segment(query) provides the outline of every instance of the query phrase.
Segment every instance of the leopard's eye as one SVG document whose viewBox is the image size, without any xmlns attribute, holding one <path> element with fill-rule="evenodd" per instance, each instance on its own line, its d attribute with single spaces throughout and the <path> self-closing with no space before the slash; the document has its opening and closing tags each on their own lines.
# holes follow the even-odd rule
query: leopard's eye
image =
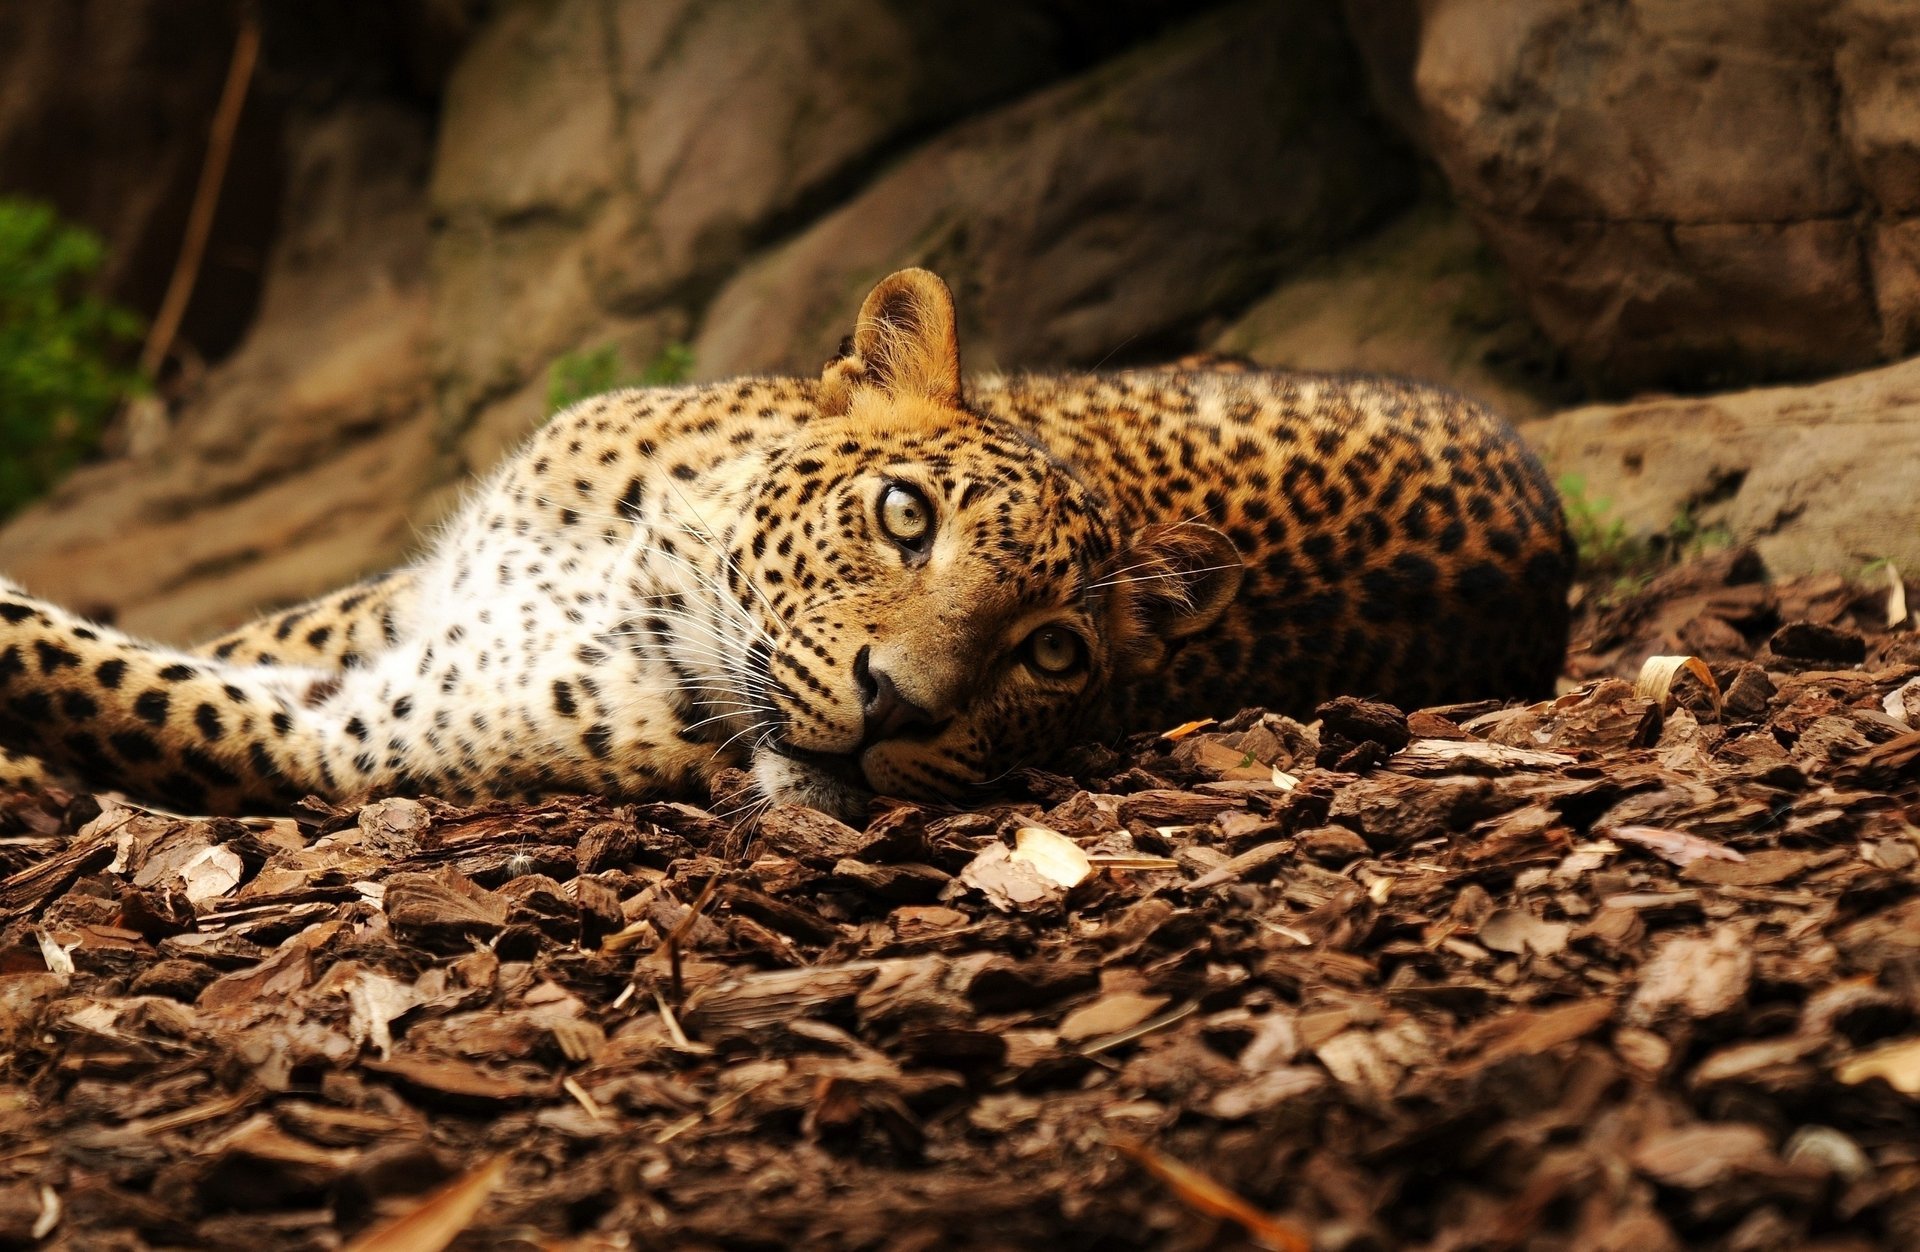
<svg viewBox="0 0 1920 1252">
<path fill-rule="evenodd" d="M 1026 651 L 1032 666 L 1045 673 L 1059 675 L 1071 672 L 1083 662 L 1084 645 L 1079 635 L 1062 627 L 1050 626 L 1037 629 L 1027 640 Z"/>
<path fill-rule="evenodd" d="M 922 547 L 931 534 L 933 523 L 932 511 L 924 496 L 917 490 L 907 485 L 895 483 L 884 488 L 879 503 L 879 519 L 882 528 L 889 538 L 906 547 L 916 549 Z"/>
</svg>

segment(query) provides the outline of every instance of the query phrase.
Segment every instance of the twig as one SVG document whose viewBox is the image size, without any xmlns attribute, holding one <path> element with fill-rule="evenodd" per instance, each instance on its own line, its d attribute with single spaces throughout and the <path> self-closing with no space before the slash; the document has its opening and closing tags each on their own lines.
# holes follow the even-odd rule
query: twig
<svg viewBox="0 0 1920 1252">
<path fill-rule="evenodd" d="M 1311 1252 L 1311 1241 L 1303 1229 L 1261 1210 L 1209 1176 L 1132 1138 L 1117 1136 L 1109 1138 L 1111 1146 L 1169 1186 L 1184 1205 L 1207 1216 L 1236 1223 L 1263 1246 L 1281 1252 Z"/>
<path fill-rule="evenodd" d="M 683 917 L 666 937 L 665 944 L 669 960 L 671 983 L 675 998 L 680 999 L 684 997 L 681 961 L 681 945 L 693 928 L 701 912 L 713 897 L 719 882 L 719 874 L 709 877 L 705 886 Z"/>
<path fill-rule="evenodd" d="M 240 24 L 225 83 L 210 129 L 209 140 L 176 262 L 169 284 L 139 356 L 141 372 L 153 378 L 169 353 L 195 286 L 230 159 L 232 144 L 258 55 L 261 37 L 258 15 L 251 2 L 241 6 Z"/>
</svg>

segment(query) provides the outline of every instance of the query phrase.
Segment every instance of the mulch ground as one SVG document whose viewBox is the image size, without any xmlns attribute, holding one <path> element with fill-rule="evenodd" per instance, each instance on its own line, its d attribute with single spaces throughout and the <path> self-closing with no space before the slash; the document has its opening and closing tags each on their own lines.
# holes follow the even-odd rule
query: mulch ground
<svg viewBox="0 0 1920 1252">
<path fill-rule="evenodd" d="M 1670 572 L 1641 593 L 1582 604 L 1565 696 L 1545 704 L 1416 711 L 1339 700 L 1310 723 L 1255 712 L 1075 756 L 1063 772 L 1024 775 L 1010 804 L 971 813 L 891 806 L 859 830 L 803 810 L 777 810 L 745 829 L 683 804 L 612 806 L 589 798 L 475 809 L 401 799 L 277 820 L 176 819 L 89 797 L 12 798 L 0 837 L 0 1245 L 93 1248 L 501 1248 L 769 1248 L 1861 1249 L 1920 1247 L 1920 636 L 1889 621 L 1890 590 L 1816 578 L 1769 586 L 1738 552 Z M 1695 656 L 1665 690 L 1635 691 L 1647 655 Z"/>
</svg>

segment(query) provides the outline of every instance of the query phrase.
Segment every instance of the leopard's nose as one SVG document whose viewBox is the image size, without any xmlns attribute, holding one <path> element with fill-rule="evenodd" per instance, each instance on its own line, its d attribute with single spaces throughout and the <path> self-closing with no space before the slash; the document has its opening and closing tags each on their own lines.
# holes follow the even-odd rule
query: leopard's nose
<svg viewBox="0 0 1920 1252">
<path fill-rule="evenodd" d="M 870 666 L 870 649 L 863 647 L 856 656 L 854 670 L 863 695 L 864 731 L 862 747 L 896 737 L 909 730 L 931 728 L 935 723 L 934 715 L 901 694 L 888 674 Z"/>
</svg>

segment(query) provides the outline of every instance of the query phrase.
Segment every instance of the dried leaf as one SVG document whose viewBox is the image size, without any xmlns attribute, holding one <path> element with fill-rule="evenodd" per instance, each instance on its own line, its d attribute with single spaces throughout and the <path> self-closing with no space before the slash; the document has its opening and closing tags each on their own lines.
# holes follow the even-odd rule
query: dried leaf
<svg viewBox="0 0 1920 1252">
<path fill-rule="evenodd" d="M 1883 711 L 1890 717 L 1911 728 L 1920 729 L 1920 676 L 1908 680 L 1883 698 L 1882 705 Z"/>
<path fill-rule="evenodd" d="M 978 853 L 960 872 L 959 881 L 982 893 L 994 907 L 1004 912 L 1031 906 L 1060 896 L 1061 889 L 1029 861 L 1015 859 L 1012 849 L 1001 843 L 992 843 Z"/>
<path fill-rule="evenodd" d="M 1250 872 L 1289 855 L 1294 850 L 1291 841 L 1277 840 L 1252 847 L 1203 874 L 1186 885 L 1186 890 L 1192 892 L 1203 891 L 1224 883 L 1235 881 Z"/>
<path fill-rule="evenodd" d="M 1476 1065 L 1492 1064 L 1512 1057 L 1536 1055 L 1585 1036 L 1606 1023 L 1612 1016 L 1613 1002 L 1602 998 L 1574 1001 L 1543 1010 L 1515 1009 L 1475 1033 L 1466 1056 Z"/>
<path fill-rule="evenodd" d="M 1685 832 L 1647 825 L 1620 825 L 1606 828 L 1601 833 L 1617 841 L 1642 848 L 1679 867 L 1684 867 L 1703 859 L 1743 862 L 1747 859 L 1741 852 Z"/>
<path fill-rule="evenodd" d="M 1115 992 L 1070 1013 L 1060 1024 L 1056 1033 L 1064 1042 L 1075 1043 L 1127 1029 L 1145 1020 L 1169 1002 L 1166 996 L 1144 996 L 1129 992 Z"/>
<path fill-rule="evenodd" d="M 494 1157 L 434 1193 L 413 1210 L 360 1236 L 347 1246 L 345 1252 L 442 1252 L 472 1221 L 506 1172 L 506 1158 Z"/>
<path fill-rule="evenodd" d="M 244 873 L 244 866 L 240 856 L 222 845 L 214 845 L 206 848 L 180 868 L 179 873 L 184 885 L 184 892 L 189 902 L 197 904 L 226 894 L 238 885 Z"/>
<path fill-rule="evenodd" d="M 391 1022 L 420 1003 L 421 998 L 411 985 L 362 968 L 349 988 L 348 995 L 351 1011 L 349 1034 L 356 1043 L 370 1042 L 383 1060 L 391 1055 L 393 1041 L 389 1027 Z"/>
<path fill-rule="evenodd" d="M 1477 766 L 1481 772 L 1504 772 L 1521 769 L 1548 769 L 1574 764 L 1578 758 L 1568 754 L 1472 740 L 1435 739 L 1417 739 L 1396 755 L 1387 767 L 1397 773 L 1418 774 L 1436 774 L 1471 771 Z"/>
<path fill-rule="evenodd" d="M 1717 683 L 1706 663 L 1696 656 L 1652 656 L 1644 662 L 1634 685 L 1634 696 L 1651 701 L 1663 708 L 1667 707 L 1674 681 L 1683 672 L 1693 676 L 1709 692 L 1716 712 L 1721 706 L 1722 696 Z"/>
<path fill-rule="evenodd" d="M 39 1189 L 40 1210 L 31 1228 L 31 1237 L 36 1240 L 45 1239 L 59 1225 L 63 1210 L 58 1192 L 50 1186 L 42 1184 Z"/>
<path fill-rule="evenodd" d="M 1852 1085 L 1878 1078 L 1883 1079 L 1896 1090 L 1908 1095 L 1920 1095 L 1920 1038 L 1908 1038 L 1877 1047 L 1848 1060 L 1837 1068 L 1836 1075 L 1840 1081 Z"/>
<path fill-rule="evenodd" d="M 1013 859 L 1030 864 L 1051 883 L 1062 889 L 1070 889 L 1092 875 L 1093 868 L 1088 856 L 1074 841 L 1048 828 L 1037 826 L 1025 826 L 1017 831 Z"/>
<path fill-rule="evenodd" d="M 1747 938 L 1731 927 L 1723 927 L 1708 937 L 1677 935 L 1669 939 L 1641 969 L 1640 983 L 1629 1004 L 1629 1018 L 1645 1025 L 1672 1011 L 1695 1019 L 1710 1017 L 1731 1009 L 1745 1000 L 1752 973 L 1753 957 Z"/>
<path fill-rule="evenodd" d="M 1207 718 L 1183 723 L 1163 733 L 1160 737 L 1163 741 L 1171 743 L 1177 742 L 1205 729 L 1217 724 L 1217 719 Z"/>
<path fill-rule="evenodd" d="M 1771 1159 L 1770 1137 L 1761 1127 L 1742 1123 L 1704 1123 L 1659 1133 L 1642 1142 L 1630 1156 L 1634 1166 L 1647 1175 L 1670 1186 L 1691 1190 L 1708 1187 L 1741 1169 L 1762 1166 Z"/>
<path fill-rule="evenodd" d="M 1520 910 L 1506 909 L 1495 912 L 1479 930 L 1479 939 L 1487 947 L 1495 951 L 1518 955 L 1530 952 L 1541 957 L 1554 955 L 1565 949 L 1571 929 L 1570 924 L 1546 921 Z"/>
<path fill-rule="evenodd" d="M 1898 568 L 1891 560 L 1885 565 L 1889 586 L 1886 613 L 1886 624 L 1889 629 L 1900 629 L 1908 624 L 1910 614 L 1904 580 Z"/>
<path fill-rule="evenodd" d="M 1257 1073 L 1245 1081 L 1222 1090 L 1215 1095 L 1208 1108 L 1211 1115 L 1224 1120 L 1240 1120 L 1272 1109 L 1294 1097 L 1319 1090 L 1327 1085 L 1326 1074 L 1315 1067 L 1284 1065 Z"/>
<path fill-rule="evenodd" d="M 1172 1009 L 1118 1031 L 1091 1040 L 1080 1049 L 1081 1055 L 1092 1056 L 1134 1041 L 1178 1023 L 1198 1011 L 1198 1002 L 1190 1000 Z"/>
<path fill-rule="evenodd" d="M 64 980 L 73 976 L 76 967 L 70 954 L 70 948 L 59 943 L 43 931 L 36 930 L 34 934 L 40 953 L 48 971 Z"/>
</svg>

